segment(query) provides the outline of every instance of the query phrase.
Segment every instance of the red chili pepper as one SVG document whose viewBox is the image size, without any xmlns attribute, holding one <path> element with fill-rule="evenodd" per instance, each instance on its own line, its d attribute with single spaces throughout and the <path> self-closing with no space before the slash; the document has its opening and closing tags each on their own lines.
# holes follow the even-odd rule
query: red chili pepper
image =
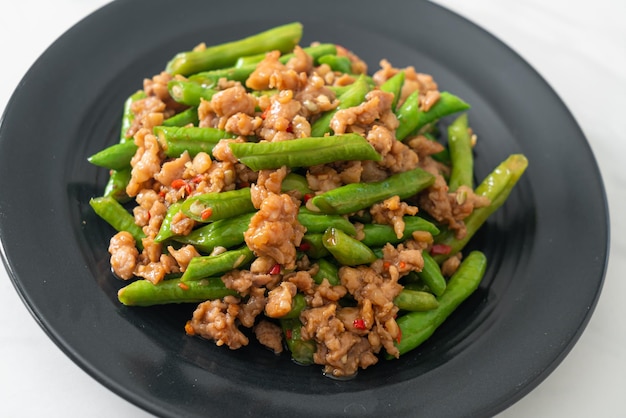
<svg viewBox="0 0 626 418">
<path fill-rule="evenodd" d="M 266 119 L 268 114 L 270 110 L 270 107 L 272 106 L 268 106 L 262 113 L 260 117 L 265 120 Z"/>
<path fill-rule="evenodd" d="M 188 196 L 189 195 L 191 194 L 193 190 L 191 184 L 187 183 L 185 185 L 185 190 Z"/>
<path fill-rule="evenodd" d="M 430 251 L 431 256 L 432 255 L 446 255 L 450 253 L 452 249 L 451 246 L 444 244 L 436 244 L 434 245 L 433 245 Z"/>
<path fill-rule="evenodd" d="M 360 330 L 364 330 L 366 329 L 366 325 L 364 320 L 362 318 L 358 318 L 353 321 L 353 327 Z"/>
<path fill-rule="evenodd" d="M 166 194 L 165 190 L 160 190 L 158 194 L 160 198 L 164 198 L 166 195 Z"/>
<path fill-rule="evenodd" d="M 402 338 L 402 332 L 401 328 L 398 328 L 398 335 L 396 336 L 396 340 L 398 344 L 401 342 Z"/>
<path fill-rule="evenodd" d="M 291 133 L 293 133 L 293 126 L 291 122 L 290 122 L 286 130 L 286 132 Z"/>
<path fill-rule="evenodd" d="M 171 186 L 172 188 L 179 189 L 183 187 L 187 184 L 184 179 L 176 179 L 172 181 Z"/>
<path fill-rule="evenodd" d="M 399 267 L 400 269 L 404 269 L 406 267 L 406 263 L 404 261 L 400 261 L 399 263 Z"/>
<path fill-rule="evenodd" d="M 285 332 L 286 338 L 288 339 L 292 339 L 292 329 L 286 329 Z"/>
<path fill-rule="evenodd" d="M 387 270 L 391 267 L 391 263 L 387 261 L 383 262 L 383 267 L 386 271 Z"/>
<path fill-rule="evenodd" d="M 185 291 L 189 290 L 189 286 L 187 284 L 180 282 L 176 285 L 178 285 L 178 287 Z"/>
<path fill-rule="evenodd" d="M 193 182 L 197 184 L 203 181 L 203 177 L 200 175 L 196 175 L 192 180 Z"/>
<path fill-rule="evenodd" d="M 306 193 L 303 197 L 303 199 L 305 203 L 309 200 L 314 197 L 314 195 L 310 193 Z"/>
<path fill-rule="evenodd" d="M 311 248 L 311 244 L 307 242 L 302 242 L 299 247 L 300 250 L 303 251 L 309 251 Z"/>
<path fill-rule="evenodd" d="M 269 274 L 272 275 L 280 274 L 281 268 L 280 264 L 277 263 L 270 269 Z"/>
<path fill-rule="evenodd" d="M 211 207 L 208 207 L 201 212 L 201 218 L 202 220 L 206 220 L 211 217 L 213 210 Z"/>
</svg>

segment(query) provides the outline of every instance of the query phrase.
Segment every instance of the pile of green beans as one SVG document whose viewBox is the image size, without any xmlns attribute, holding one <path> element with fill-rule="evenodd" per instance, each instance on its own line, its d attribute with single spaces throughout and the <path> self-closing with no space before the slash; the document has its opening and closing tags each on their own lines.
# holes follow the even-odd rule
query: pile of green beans
<svg viewBox="0 0 626 418">
<path fill-rule="evenodd" d="M 352 76 L 354 81 L 347 85 L 329 87 L 336 95 L 338 106 L 312 120 L 310 136 L 279 142 L 266 142 L 252 136 L 228 143 L 231 153 L 238 162 L 255 171 L 286 168 L 288 173 L 282 183 L 282 192 L 302 197 L 297 220 L 306 229 L 297 253 L 299 258 L 308 257 L 316 269 L 312 277 L 318 285 L 326 281 L 333 286 L 341 285 L 339 267 L 369 265 L 380 259 L 384 245 L 404 243 L 418 233 L 432 235 L 434 244 L 445 252 L 422 252 L 424 267 L 401 278 L 403 289 L 394 301 L 400 313 L 396 321 L 402 333 L 395 344 L 401 355 L 419 346 L 478 288 L 487 268 L 487 257 L 478 250 L 468 254 L 451 277 L 444 277 L 441 267 L 445 261 L 463 250 L 469 241 L 494 212 L 503 205 L 529 164 L 521 153 L 509 156 L 475 187 L 473 141 L 468 115 L 469 103 L 444 90 L 435 104 L 427 110 L 422 110 L 418 90 L 400 100 L 407 75 L 402 69 L 379 86 L 367 74 L 353 74 L 352 61 L 331 42 L 303 48 L 315 65 L 326 65 L 336 73 Z M 432 157 L 449 167 L 448 185 L 450 193 L 463 186 L 490 200 L 490 205 L 476 209 L 464 220 L 468 232 L 462 238 L 427 215 L 404 215 L 404 232 L 398 235 L 392 226 L 372 222 L 369 211 L 372 206 L 393 197 L 415 204 L 417 196 L 435 183 L 435 175 L 420 168 L 397 173 L 378 181 L 355 183 L 316 193 L 309 188 L 306 175 L 311 166 L 352 161 L 380 162 L 383 158 L 361 133 L 334 134 L 330 122 L 337 111 L 359 106 L 374 88 L 393 94 L 392 110 L 399 123 L 394 135 L 399 142 L 421 134 L 444 145 L 446 150 Z M 161 243 L 164 251 L 190 244 L 199 252 L 182 271 L 155 284 L 138 277 L 119 290 L 118 299 L 125 306 L 148 306 L 164 304 L 195 303 L 232 296 L 246 298 L 225 285 L 221 277 L 230 271 L 249 268 L 258 255 L 245 244 L 244 236 L 256 211 L 249 185 L 242 185 L 233 190 L 191 195 L 169 204 L 154 242 Z M 219 141 L 238 137 L 223 129 L 199 126 L 198 106 L 212 98 L 220 89 L 220 78 L 244 85 L 268 52 L 279 50 L 282 65 L 291 60 L 302 36 L 302 24 L 294 22 L 227 43 L 177 54 L 167 63 L 165 71 L 178 76 L 168 83 L 169 94 L 181 107 L 179 112 L 152 129 L 166 159 L 176 159 L 186 152 L 192 158 L 202 152 L 211 155 Z M 141 252 L 146 234 L 135 222 L 126 188 L 132 172 L 131 162 L 139 147 L 126 134 L 135 117 L 131 105 L 148 97 L 139 89 L 124 102 L 120 140 L 88 158 L 90 163 L 109 170 L 110 177 L 102 196 L 93 197 L 89 202 L 95 213 L 115 230 L 129 232 Z M 286 346 L 297 363 L 311 365 L 316 348 L 314 340 L 302 340 L 300 314 L 308 307 L 304 294 L 296 293 L 289 313 L 275 321 L 282 329 Z M 175 218 L 182 215 L 194 221 L 192 232 L 185 234 L 174 233 L 170 227 Z M 252 95 L 269 95 L 277 92 L 266 91 L 258 92 L 247 89 Z"/>
</svg>

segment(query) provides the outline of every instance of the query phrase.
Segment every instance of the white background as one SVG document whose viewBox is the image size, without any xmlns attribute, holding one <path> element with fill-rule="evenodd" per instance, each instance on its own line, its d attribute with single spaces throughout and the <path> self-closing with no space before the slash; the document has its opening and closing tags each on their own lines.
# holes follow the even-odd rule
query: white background
<svg viewBox="0 0 626 418">
<path fill-rule="evenodd" d="M 626 156 L 626 136 L 623 126 L 626 117 L 626 3 L 622 0 L 569 1 L 523 0 L 477 0 L 467 1 L 439 0 L 435 1 L 457 12 L 493 33 L 526 59 L 554 88 L 576 118 L 589 141 L 601 168 L 609 201 L 611 216 L 611 255 L 602 296 L 588 327 L 573 350 L 555 371 L 531 393 L 503 413 L 501 417 L 626 417 L 626 279 L 626 227 L 626 173 L 623 169 Z M 46 336 L 24 306 L 13 287 L 4 268 L 0 266 L 0 415 L 8 417 L 141 417 L 147 414 L 103 387 L 68 359 Z M 108 1 L 102 0 L 3 0 L 0 5 L 0 111 L 2 111 L 21 78 L 38 56 L 61 34 L 82 18 Z"/>
</svg>

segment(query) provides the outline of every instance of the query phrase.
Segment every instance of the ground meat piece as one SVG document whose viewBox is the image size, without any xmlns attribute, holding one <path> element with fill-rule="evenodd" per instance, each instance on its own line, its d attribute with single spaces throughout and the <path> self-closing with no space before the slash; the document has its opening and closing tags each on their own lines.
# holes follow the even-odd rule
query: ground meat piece
<svg viewBox="0 0 626 418">
<path fill-rule="evenodd" d="M 327 87 L 324 79 L 316 73 L 314 73 L 308 78 L 306 86 L 295 94 L 295 100 L 299 101 L 302 105 L 300 112 L 301 115 L 306 118 L 310 118 L 314 115 L 319 114 L 334 109 L 339 103 L 336 99 L 333 91 Z"/>
<path fill-rule="evenodd" d="M 328 165 L 319 165 L 310 167 L 306 174 L 307 183 L 309 188 L 314 191 L 324 192 L 338 187 L 342 185 L 341 177 L 340 176 L 335 169 Z"/>
<path fill-rule="evenodd" d="M 394 230 L 398 239 L 401 239 L 404 233 L 405 224 L 403 219 L 404 215 L 414 215 L 418 212 L 418 208 L 414 206 L 411 206 L 405 202 L 400 201 L 400 197 L 396 195 L 379 203 L 373 205 L 370 210 L 374 223 L 383 224 L 387 224 L 393 226 Z"/>
<path fill-rule="evenodd" d="M 424 95 L 420 97 L 419 109 L 424 112 L 429 111 L 438 101 L 440 97 L 440 92 L 436 90 L 428 90 Z"/>
<path fill-rule="evenodd" d="M 217 127 L 219 121 L 219 117 L 215 113 L 212 108 L 210 102 L 202 98 L 198 108 L 198 120 L 199 118 L 198 127 Z"/>
<path fill-rule="evenodd" d="M 134 115 L 131 125 L 125 134 L 128 139 L 132 137 L 143 128 L 144 128 L 151 132 L 153 127 L 162 125 L 165 118 L 164 113 L 166 109 L 166 104 L 160 98 L 154 96 L 150 96 L 136 101 L 131 104 L 131 111 Z"/>
<path fill-rule="evenodd" d="M 244 304 L 240 304 L 241 310 L 239 311 L 238 318 L 242 325 L 248 328 L 253 327 L 256 317 L 263 312 L 267 301 L 265 294 L 265 288 L 261 287 L 251 287 L 249 291 L 249 295 L 247 300 Z"/>
<path fill-rule="evenodd" d="M 199 176 L 194 177 L 193 182 L 195 186 L 195 190 L 194 194 L 199 194 L 232 190 L 236 187 L 237 181 L 235 166 L 232 162 L 226 161 L 214 161 L 211 165 L 208 171 Z"/>
<path fill-rule="evenodd" d="M 298 73 L 310 73 L 313 67 L 313 58 L 308 54 L 298 45 L 295 45 L 293 52 L 294 56 L 285 64 L 286 68 L 290 69 Z"/>
<path fill-rule="evenodd" d="M 314 287 L 314 292 L 307 300 L 307 305 L 313 307 L 319 307 L 332 302 L 336 302 L 347 294 L 347 290 L 344 286 L 340 285 L 334 286 L 330 285 L 327 278 L 324 278 L 319 285 Z"/>
<path fill-rule="evenodd" d="M 126 280 L 131 279 L 136 265 L 139 253 L 136 247 L 135 240 L 129 232 L 121 231 L 114 235 L 110 240 L 108 250 L 111 255 L 110 261 L 111 267 L 116 276 Z"/>
<path fill-rule="evenodd" d="M 395 318 L 399 308 L 392 302 L 403 288 L 398 282 L 399 276 L 398 269 L 391 265 L 385 269 L 383 260 L 378 260 L 376 264 L 380 267 L 378 271 L 371 267 L 359 266 L 355 268 L 344 266 L 339 269 L 339 275 L 341 282 L 361 307 L 370 303 L 374 313 L 374 321 L 378 326 L 369 330 L 370 334 L 376 332 L 377 336 L 367 337 L 380 342 L 391 355 L 397 356 L 398 352 L 394 342 L 398 335 L 399 329 L 395 323 Z"/>
<path fill-rule="evenodd" d="M 342 134 L 350 131 L 349 128 L 353 125 L 369 125 L 381 118 L 384 113 L 391 113 L 391 106 L 393 99 L 393 94 L 377 90 L 373 90 L 366 94 L 366 101 L 357 106 L 337 111 L 331 120 L 330 126 L 335 134 Z"/>
<path fill-rule="evenodd" d="M 157 139 L 148 129 L 142 129 L 134 135 L 134 141 L 138 148 L 131 160 L 131 177 L 126 188 L 126 192 L 128 196 L 133 197 L 137 195 L 139 191 L 147 187 L 155 174 L 160 171 L 162 159 L 161 152 Z"/>
<path fill-rule="evenodd" d="M 180 157 L 166 162 L 162 164 L 160 171 L 153 177 L 163 185 L 169 187 L 174 180 L 183 178 L 184 173 L 187 165 L 191 160 L 189 155 L 186 150 Z"/>
<path fill-rule="evenodd" d="M 462 253 L 458 253 L 450 257 L 443 262 L 441 266 L 441 270 L 442 274 L 446 277 L 451 277 L 456 271 L 460 265 L 462 260 Z"/>
<path fill-rule="evenodd" d="M 424 262 L 421 249 L 416 249 L 400 244 L 397 248 L 388 243 L 383 248 L 383 261 L 384 267 L 388 270 L 393 267 L 397 268 L 397 273 L 401 276 L 411 271 L 415 271 L 419 272 L 423 270 Z"/>
<path fill-rule="evenodd" d="M 260 343 L 274 351 L 275 354 L 280 354 L 283 350 L 282 336 L 282 332 L 281 328 L 277 325 L 265 320 L 261 320 L 254 328 L 255 335 L 257 339 Z"/>
<path fill-rule="evenodd" d="M 239 143 L 245 142 L 244 138 L 238 138 L 234 139 L 221 139 L 214 147 L 212 151 L 213 156 L 218 160 L 225 162 L 237 163 L 238 159 L 234 155 L 230 149 L 229 144 L 234 142 Z"/>
<path fill-rule="evenodd" d="M 361 181 L 366 182 L 371 182 L 380 181 L 385 179 L 389 177 L 389 174 L 381 165 L 374 161 L 366 160 L 368 161 L 362 161 L 362 166 L 363 170 L 361 174 Z"/>
<path fill-rule="evenodd" d="M 263 111 L 264 119 L 262 126 L 258 133 L 261 137 L 267 141 L 279 141 L 292 139 L 296 136 L 293 133 L 293 120 L 298 114 L 302 106 L 300 102 L 293 100 L 293 92 L 289 89 L 271 97 L 269 107 Z"/>
<path fill-rule="evenodd" d="M 263 201 L 268 195 L 270 193 L 277 194 L 281 193 L 282 182 L 287 174 L 287 167 L 281 167 L 280 169 L 272 170 L 260 170 L 258 174 L 257 182 L 251 186 L 251 196 L 253 205 L 258 209 L 261 205 Z"/>
<path fill-rule="evenodd" d="M 181 111 L 185 108 L 185 106 L 175 101 L 169 93 L 168 83 L 174 79 L 181 80 L 185 78 L 181 76 L 174 76 L 164 71 L 149 79 L 144 79 L 143 88 L 147 96 L 154 96 L 163 101 L 166 107 L 163 113 L 165 118 L 168 118 Z"/>
<path fill-rule="evenodd" d="M 268 53 L 267 52 L 265 59 L 258 64 L 254 72 L 250 75 L 246 81 L 246 86 L 251 89 L 256 90 L 266 90 L 270 88 L 270 76 L 276 71 L 283 71 L 286 67 L 278 60 L 280 56 L 280 51 L 273 51 Z"/>
<path fill-rule="evenodd" d="M 176 235 L 188 235 L 193 229 L 195 225 L 195 221 L 193 219 L 189 218 L 181 211 L 180 211 L 174 215 L 170 224 L 170 231 Z"/>
<path fill-rule="evenodd" d="M 312 293 L 315 286 L 315 282 L 308 271 L 295 271 L 297 272 L 290 273 L 283 276 L 283 280 L 292 283 L 296 286 L 297 290 L 305 294 L 309 294 Z"/>
<path fill-rule="evenodd" d="M 152 238 L 156 236 L 161 226 L 164 217 L 167 211 L 167 207 L 165 205 L 160 199 L 157 193 L 151 189 L 144 189 L 136 195 L 136 200 L 139 205 L 133 208 L 133 212 L 136 224 L 142 227 L 143 231 L 147 236 Z"/>
<path fill-rule="evenodd" d="M 411 170 L 417 167 L 419 160 L 417 154 L 402 142 L 397 140 L 392 143 L 391 149 L 387 154 L 383 156 L 383 161 L 380 162 L 379 165 L 386 168 L 392 173 L 398 173 Z"/>
<path fill-rule="evenodd" d="M 248 229 L 244 234 L 246 244 L 258 255 L 265 255 L 272 258 L 287 269 L 295 268 L 296 248 L 299 246 L 304 233 L 304 227 L 297 221 L 298 208 L 289 195 L 285 194 L 278 195 L 271 193 L 263 201 L 258 211 L 252 218 Z"/>
<path fill-rule="evenodd" d="M 280 285 L 269 292 L 266 305 L 265 306 L 265 315 L 271 318 L 280 318 L 286 315 L 291 311 L 293 298 L 297 292 L 297 288 L 295 284 L 283 281 Z"/>
<path fill-rule="evenodd" d="M 249 340 L 238 328 L 236 322 L 237 316 L 240 308 L 236 300 L 232 300 L 228 298 L 224 298 L 224 300 L 217 300 L 207 301 L 199 304 L 193 314 L 192 318 L 187 324 L 185 328 L 188 335 L 198 335 L 205 338 L 214 340 L 217 346 L 227 345 L 231 349 L 237 349 L 248 344 Z"/>
<path fill-rule="evenodd" d="M 335 304 L 329 304 L 321 307 L 304 310 L 300 317 L 303 323 L 301 334 L 304 340 L 314 339 L 317 344 L 317 349 L 313 357 L 314 363 L 324 365 L 324 373 L 336 377 L 353 376 L 360 367 L 365 368 L 377 361 L 375 357 L 372 363 L 372 356 L 363 356 L 363 352 L 370 352 L 370 345 L 366 339 L 347 330 L 341 320 L 337 317 L 336 312 L 339 307 Z"/>
<path fill-rule="evenodd" d="M 434 184 L 427 188 L 419 197 L 419 206 L 439 222 L 447 224 L 450 229 L 454 231 L 457 239 L 462 239 L 466 233 L 466 228 L 463 221 L 475 208 L 489 205 L 489 199 L 483 196 L 475 195 L 471 188 L 464 186 L 460 186 L 455 192 L 449 193 L 448 185 L 442 175 L 436 175 Z"/>
<path fill-rule="evenodd" d="M 260 128 L 263 122 L 262 118 L 256 116 L 252 116 L 245 113 L 240 112 L 235 114 L 228 118 L 225 124 L 224 128 L 226 131 L 234 133 L 235 135 L 246 136 L 253 135 L 256 130 Z"/>
<path fill-rule="evenodd" d="M 440 142 L 436 141 L 430 140 L 423 135 L 417 135 L 405 141 L 408 146 L 417 153 L 419 159 L 421 160 L 429 156 L 441 152 L 446 148 Z"/>
<path fill-rule="evenodd" d="M 168 251 L 176 261 L 180 267 L 180 271 L 185 271 L 187 267 L 193 258 L 201 256 L 197 251 L 193 245 L 186 245 L 177 250 L 172 247 L 173 246 L 168 246 Z"/>
<path fill-rule="evenodd" d="M 217 126 L 220 129 L 224 129 L 227 121 L 233 115 L 241 113 L 242 114 L 253 115 L 255 110 L 256 102 L 255 98 L 247 92 L 241 84 L 236 84 L 234 86 L 218 92 L 212 96 L 209 104 L 211 109 L 220 119 Z"/>
</svg>

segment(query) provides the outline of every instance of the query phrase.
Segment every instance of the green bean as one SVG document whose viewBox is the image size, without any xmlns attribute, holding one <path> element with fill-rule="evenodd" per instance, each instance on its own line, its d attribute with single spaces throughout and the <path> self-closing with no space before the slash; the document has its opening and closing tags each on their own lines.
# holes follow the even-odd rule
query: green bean
<svg viewBox="0 0 626 418">
<path fill-rule="evenodd" d="M 251 74 L 256 70 L 258 62 L 243 62 L 239 65 L 236 63 L 234 67 L 224 68 L 208 71 L 199 72 L 190 76 L 188 80 L 208 88 L 212 88 L 216 86 L 219 80 L 223 78 L 234 81 L 238 81 L 244 84 Z M 323 55 L 336 53 L 336 46 L 333 44 L 321 44 L 311 47 L 303 48 L 303 51 L 313 58 L 315 63 L 319 57 Z M 279 59 L 281 63 L 285 64 L 296 55 L 291 53 L 282 55 Z M 252 60 L 265 57 L 265 53 L 260 56 L 255 56 Z"/>
<path fill-rule="evenodd" d="M 217 255 L 202 256 L 192 258 L 181 278 L 181 282 L 186 282 L 219 275 L 234 269 L 238 269 L 244 267 L 254 259 L 254 253 L 245 245 L 237 249 L 226 251 Z"/>
<path fill-rule="evenodd" d="M 176 235 L 171 239 L 184 244 L 191 244 L 195 246 L 197 250 L 208 254 L 212 252 L 215 247 L 221 247 L 230 248 L 244 243 L 244 234 L 248 227 L 251 219 L 255 212 L 253 212 L 216 221 L 196 229 L 187 235 Z"/>
<path fill-rule="evenodd" d="M 360 241 L 370 247 L 379 247 L 388 243 L 396 244 L 406 240 L 416 231 L 424 231 L 429 232 L 434 236 L 440 233 L 438 228 L 432 223 L 418 216 L 404 216 L 403 219 L 405 224 L 403 236 L 398 238 L 393 227 L 386 224 L 364 224 L 363 230 L 364 238 Z"/>
<path fill-rule="evenodd" d="M 299 249 L 301 251 L 311 258 L 320 259 L 331 254 L 329 252 L 326 248 L 323 243 L 323 233 L 305 233 L 302 239 Z"/>
<path fill-rule="evenodd" d="M 158 126 L 153 128 L 154 133 L 158 139 L 167 156 L 174 158 L 178 157 L 186 150 L 192 158 L 200 152 L 211 153 L 215 145 L 222 139 L 234 138 L 237 136 L 223 130 L 210 127 L 194 127 L 196 126 L 176 127 Z"/>
<path fill-rule="evenodd" d="M 402 140 L 408 136 L 411 132 L 415 130 L 419 120 L 418 116 L 419 108 L 419 91 L 414 91 L 408 96 L 396 111 L 396 115 L 398 120 L 398 126 L 396 130 L 396 139 Z"/>
<path fill-rule="evenodd" d="M 147 97 L 146 93 L 142 90 L 138 90 L 126 99 L 124 103 L 122 120 L 120 134 L 120 142 L 126 142 L 132 138 L 127 136 L 127 133 L 132 124 L 134 120 L 135 116 L 134 112 L 132 110 L 132 104 L 137 101 L 138 101 Z"/>
<path fill-rule="evenodd" d="M 126 202 L 130 200 L 125 191 L 127 185 L 130 179 L 130 160 L 128 160 L 128 164 L 120 166 L 115 169 L 110 171 L 109 179 L 104 191 L 104 196 L 111 196 L 116 200 L 120 202 Z M 126 99 L 124 103 L 121 124 L 119 144 L 130 143 L 127 146 L 136 148 L 132 139 L 126 135 L 133 122 L 135 115 L 132 110 L 133 103 L 146 97 L 146 93 L 142 90 L 138 90 Z"/>
<path fill-rule="evenodd" d="M 475 190 L 476 195 L 487 197 L 491 202 L 488 206 L 477 208 L 467 217 L 464 220 L 467 232 L 463 239 L 456 239 L 454 231 L 449 230 L 445 230 L 435 238 L 435 243 L 444 245 L 449 247 L 450 251 L 446 254 L 440 254 L 433 257 L 439 264 L 447 258 L 461 251 L 467 243 L 484 223 L 490 215 L 503 205 L 512 190 L 528 166 L 528 161 L 524 155 L 520 154 L 512 154 L 495 168 L 481 183 Z"/>
<path fill-rule="evenodd" d="M 319 58 L 319 64 L 326 64 L 334 71 L 348 74 L 352 72 L 352 64 L 350 60 L 347 56 L 342 56 L 332 55 L 328 54 L 330 55 L 325 55 Z"/>
<path fill-rule="evenodd" d="M 380 87 L 381 91 L 388 92 L 394 94 L 394 98 L 392 104 L 392 110 L 395 111 L 398 102 L 400 98 L 402 89 L 405 79 L 405 72 L 402 70 L 397 73 L 384 82 Z"/>
<path fill-rule="evenodd" d="M 356 183 L 345 185 L 315 196 L 307 202 L 307 208 L 313 210 L 317 209 L 323 213 L 336 214 L 349 214 L 370 207 L 376 203 L 397 195 L 402 199 L 408 198 L 434 183 L 434 176 L 419 168 L 412 170 L 395 174 L 381 181 L 368 183 Z"/>
<path fill-rule="evenodd" d="M 302 35 L 302 24 L 295 22 L 275 27 L 248 37 L 199 50 L 178 53 L 167 64 L 166 71 L 171 74 L 187 75 L 214 69 L 233 66 L 240 56 L 253 55 L 274 50 L 278 50 L 284 53 L 293 50 L 300 40 Z"/>
<path fill-rule="evenodd" d="M 314 192 L 309 188 L 307 179 L 302 175 L 291 172 L 286 175 L 282 182 L 281 187 L 281 191 L 284 192 L 296 191 L 303 197 L 307 195 L 310 195 Z"/>
<path fill-rule="evenodd" d="M 183 201 L 177 201 L 169 206 L 157 234 L 152 241 L 159 243 L 164 241 L 170 238 L 176 234 L 171 230 L 171 226 L 173 219 L 177 214 L 181 212 L 181 209 Z"/>
<path fill-rule="evenodd" d="M 377 257 L 371 249 L 364 244 L 348 235 L 344 232 L 336 228 L 331 227 L 326 230 L 323 235 L 323 244 L 336 260 L 343 265 L 352 266 L 364 264 L 369 264 L 375 261 Z"/>
<path fill-rule="evenodd" d="M 138 226 L 135 222 L 134 216 L 129 213 L 117 200 L 110 196 L 90 198 L 89 204 L 96 214 L 112 226 L 117 232 L 126 231 L 130 233 L 136 241 L 136 244 L 141 250 L 142 246 L 142 239 L 146 236 L 141 227 Z"/>
<path fill-rule="evenodd" d="M 291 167 L 305 167 L 339 161 L 360 160 L 368 160 L 381 161 L 381 156 L 369 143 L 366 139 L 357 134 L 353 133 L 334 136 L 299 138 L 287 141 L 273 142 L 260 142 L 256 143 L 246 142 L 233 142 L 228 144 L 232 152 L 240 161 L 251 169 L 256 171 L 264 169 L 276 169 L 284 166 Z"/>
<path fill-rule="evenodd" d="M 226 296 L 231 295 L 238 296 L 237 292 L 226 287 L 220 277 L 214 277 L 210 278 L 182 283 L 181 279 L 174 279 L 164 280 L 155 285 L 146 280 L 137 280 L 122 288 L 118 292 L 118 298 L 121 303 L 128 306 L 149 306 L 167 304 L 190 303 L 199 303 L 209 300 L 220 299 Z"/>
<path fill-rule="evenodd" d="M 303 365 L 309 365 L 314 363 L 313 356 L 316 351 L 316 343 L 312 340 L 302 340 L 301 333 L 302 324 L 298 318 L 294 318 L 292 319 L 280 319 L 281 326 L 285 339 L 288 348 L 291 353 L 292 359 L 297 363 Z"/>
<path fill-rule="evenodd" d="M 421 291 L 409 290 L 405 288 L 401 291 L 399 295 L 394 298 L 394 304 L 401 310 L 414 312 L 419 311 L 429 311 L 435 309 L 440 305 L 437 299 L 432 293 Z"/>
<path fill-rule="evenodd" d="M 130 167 L 130 163 L 137 150 L 137 147 L 133 141 L 126 141 L 115 144 L 104 149 L 89 157 L 88 156 L 88 161 L 92 164 L 102 167 L 114 170 L 122 170 Z"/>
<path fill-rule="evenodd" d="M 340 285 L 340 279 L 338 273 L 338 268 L 336 265 L 325 258 L 321 258 L 315 261 L 318 266 L 318 271 L 312 276 L 314 280 L 317 284 L 321 284 L 325 278 L 332 286 Z"/>
<path fill-rule="evenodd" d="M 197 109 L 196 105 L 174 115 L 163 121 L 163 126 L 170 127 L 183 127 L 189 125 L 197 125 L 199 121 L 198 116 Z"/>
<path fill-rule="evenodd" d="M 447 284 L 438 264 L 428 252 L 424 251 L 423 250 L 422 255 L 424 261 L 424 265 L 421 271 L 417 273 L 418 277 L 425 283 L 436 296 L 440 297 L 445 291 Z"/>
<path fill-rule="evenodd" d="M 239 68 L 244 67 L 250 65 L 255 65 L 259 63 L 264 60 L 267 54 L 268 53 L 262 53 L 258 54 L 239 57 L 235 63 L 234 67 Z"/>
<path fill-rule="evenodd" d="M 458 187 L 463 185 L 473 189 L 474 187 L 473 183 L 474 165 L 471 138 L 469 131 L 467 114 L 465 113 L 454 120 L 454 121 L 448 128 L 448 145 L 451 161 L 451 168 L 450 177 L 448 182 L 449 190 L 452 192 L 456 191 Z"/>
<path fill-rule="evenodd" d="M 342 216 L 338 215 L 329 215 L 312 212 L 305 208 L 300 208 L 298 215 L 298 221 L 307 228 L 307 232 L 314 233 L 322 233 L 329 227 L 335 227 L 350 235 L 356 235 L 356 228 L 351 222 Z"/>
<path fill-rule="evenodd" d="M 126 192 L 126 188 L 131 177 L 131 168 L 119 170 L 111 170 L 109 174 L 109 179 L 105 187 L 104 192 L 104 196 L 111 196 L 116 200 L 121 203 L 127 203 L 130 199 Z"/>
<path fill-rule="evenodd" d="M 362 103 L 365 99 L 366 94 L 370 91 L 370 87 L 365 76 L 361 75 L 354 83 L 349 86 L 351 87 L 338 97 L 339 103 L 337 107 L 322 114 L 311 126 L 311 136 L 316 137 L 320 137 L 331 132 L 330 124 L 331 120 L 338 110 L 345 109 L 356 106 Z"/>
<path fill-rule="evenodd" d="M 396 131 L 396 138 L 401 141 L 411 134 L 418 131 L 428 124 L 436 121 L 442 117 L 466 110 L 470 108 L 468 104 L 458 97 L 445 91 L 440 93 L 440 96 L 436 103 L 427 111 L 423 111 L 419 109 L 419 97 L 417 92 L 412 93 L 399 108 L 397 112 L 397 116 L 400 124 Z"/>
<path fill-rule="evenodd" d="M 190 106 L 198 106 L 202 100 L 209 100 L 219 91 L 209 88 L 208 88 L 188 80 L 173 80 L 168 82 L 168 90 L 170 95 L 176 102 Z"/>
<path fill-rule="evenodd" d="M 214 192 L 197 195 L 187 198 L 182 205 L 181 209 L 184 214 L 195 221 L 204 223 L 211 222 L 252 212 L 255 210 L 251 200 L 251 191 L 250 187 L 240 189 L 222 192 Z"/>
<path fill-rule="evenodd" d="M 487 261 L 485 255 L 478 251 L 472 251 L 463 261 L 457 270 L 450 279 L 446 290 L 442 296 L 438 298 L 439 305 L 436 309 L 424 312 L 411 312 L 398 318 L 397 323 L 401 331 L 401 339 L 396 345 L 401 355 L 417 347 L 432 335 L 437 328 L 450 316 L 455 309 L 477 289 L 485 273 Z"/>
<path fill-rule="evenodd" d="M 307 307 L 307 303 L 305 297 L 302 293 L 297 293 L 292 299 L 292 306 L 290 311 L 285 315 L 280 318 L 282 319 L 291 319 L 298 318 L 303 310 Z"/>
</svg>

